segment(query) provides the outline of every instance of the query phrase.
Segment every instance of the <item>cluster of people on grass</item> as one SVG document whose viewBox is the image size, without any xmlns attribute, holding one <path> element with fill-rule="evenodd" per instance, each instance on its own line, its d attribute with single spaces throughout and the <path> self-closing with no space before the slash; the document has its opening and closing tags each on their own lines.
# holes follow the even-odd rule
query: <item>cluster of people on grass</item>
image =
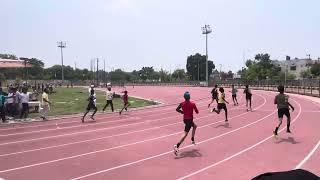
<svg viewBox="0 0 320 180">
<path fill-rule="evenodd" d="M 178 143 L 174 147 L 174 154 L 178 157 L 179 147 L 184 141 L 192 127 L 191 143 L 195 145 L 195 135 L 197 127 L 193 120 L 193 112 L 198 114 L 199 111 L 195 103 L 190 100 L 191 96 L 189 92 L 185 92 L 184 97 L 185 101 L 179 104 L 179 105 L 175 110 L 183 115 L 183 121 L 185 125 L 184 133 Z M 294 107 L 288 102 L 289 96 L 283 93 L 285 92 L 284 86 L 280 85 L 278 89 L 279 94 L 275 96 L 274 103 L 277 105 L 279 122 L 272 134 L 277 138 L 279 129 L 282 123 L 283 116 L 285 115 L 287 118 L 287 133 L 291 133 L 290 126 L 291 119 L 290 112 L 290 107 L 294 112 Z M 210 111 L 215 113 L 220 114 L 221 110 L 224 110 L 225 114 L 225 122 L 228 123 L 228 116 L 227 105 L 225 105 L 230 103 L 226 99 L 225 91 L 223 87 L 218 88 L 218 85 L 215 85 L 211 92 L 212 98 L 211 102 L 208 104 L 208 108 L 210 108 L 211 104 L 215 102 L 217 103 L 217 107 L 215 107 Z M 245 94 L 246 102 L 247 112 L 252 111 L 252 91 L 247 84 L 243 92 Z M 234 105 L 235 106 L 239 105 L 237 98 L 237 94 L 238 90 L 232 84 L 231 92 Z"/>
<path fill-rule="evenodd" d="M 88 100 L 87 98 L 88 104 L 86 110 L 82 118 L 81 119 L 83 124 L 87 114 L 88 114 L 90 110 L 93 110 L 93 112 L 91 116 L 89 117 L 93 120 L 94 120 L 94 116 L 96 113 L 98 109 L 96 103 L 97 97 L 95 91 L 95 86 L 93 85 L 92 84 L 89 88 L 89 95 Z M 114 112 L 114 109 L 113 100 L 115 96 L 115 92 L 113 91 L 110 83 L 107 84 L 106 99 L 106 103 L 103 108 L 103 112 L 105 112 L 106 108 L 110 105 L 111 107 L 111 111 Z M 129 101 L 128 92 L 129 91 L 125 90 L 122 92 L 123 94 L 122 98 L 123 102 L 123 107 L 119 112 L 120 116 L 122 114 L 123 110 L 126 110 L 127 112 L 129 105 L 130 107 Z"/>
<path fill-rule="evenodd" d="M 8 121 L 6 120 L 18 120 L 27 119 L 30 111 L 31 109 L 30 105 L 31 103 L 33 108 L 33 112 L 39 112 L 40 108 L 39 96 L 42 92 L 42 96 L 53 92 L 53 87 L 49 84 L 43 85 L 43 92 L 39 83 L 38 86 L 34 86 L 32 87 L 25 83 L 23 84 L 12 84 L 8 86 L 7 87 L 7 92 L 5 92 L 0 86 L 0 117 L 3 123 Z M 31 87 L 33 92 L 28 92 L 28 91 Z M 43 98 L 42 99 L 42 106 L 44 103 L 45 105 Z M 43 108 L 41 105 L 41 111 Z"/>
</svg>

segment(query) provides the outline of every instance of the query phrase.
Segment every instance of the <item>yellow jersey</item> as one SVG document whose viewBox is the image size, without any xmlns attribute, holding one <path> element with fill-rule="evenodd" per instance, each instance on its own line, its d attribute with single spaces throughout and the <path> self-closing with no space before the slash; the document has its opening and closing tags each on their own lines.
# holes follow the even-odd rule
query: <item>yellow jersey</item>
<svg viewBox="0 0 320 180">
<path fill-rule="evenodd" d="M 225 99 L 225 94 L 224 93 L 220 93 L 219 91 L 218 98 L 218 103 L 220 104 L 224 104 L 225 102 L 224 97 Z"/>
<path fill-rule="evenodd" d="M 45 102 L 48 101 L 49 101 L 48 94 L 44 92 L 42 95 L 42 105 L 44 105 L 45 106 L 50 104 L 47 102 Z M 45 101 L 44 100 L 44 99 L 47 100 Z"/>
</svg>

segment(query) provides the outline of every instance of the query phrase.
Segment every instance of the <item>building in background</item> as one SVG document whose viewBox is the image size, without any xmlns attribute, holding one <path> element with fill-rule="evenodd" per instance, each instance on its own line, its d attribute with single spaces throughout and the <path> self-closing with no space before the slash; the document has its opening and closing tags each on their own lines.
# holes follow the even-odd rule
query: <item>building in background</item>
<svg viewBox="0 0 320 180">
<path fill-rule="evenodd" d="M 303 79 L 301 74 L 302 72 L 310 70 L 313 64 L 318 63 L 320 63 L 320 58 L 317 59 L 319 60 L 313 60 L 308 58 L 306 59 L 300 59 L 298 58 L 292 59 L 288 56 L 287 55 L 286 60 L 278 61 L 280 60 L 273 60 L 273 64 L 274 64 L 280 67 L 282 72 L 287 72 L 287 73 L 295 75 L 296 79 Z"/>
<path fill-rule="evenodd" d="M 1 59 L 0 57 L 0 68 L 19 68 L 32 67 L 32 65 L 27 62 L 23 60 L 19 60 L 7 59 Z"/>
</svg>

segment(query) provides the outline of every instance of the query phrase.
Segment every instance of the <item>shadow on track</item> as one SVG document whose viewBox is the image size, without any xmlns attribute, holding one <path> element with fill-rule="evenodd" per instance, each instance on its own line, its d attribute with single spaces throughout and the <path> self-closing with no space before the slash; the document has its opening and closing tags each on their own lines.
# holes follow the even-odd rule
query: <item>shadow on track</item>
<svg viewBox="0 0 320 180">
<path fill-rule="evenodd" d="M 284 142 L 293 144 L 297 144 L 301 143 L 297 141 L 292 137 L 289 137 L 287 139 L 285 138 L 281 138 L 278 142 L 277 140 L 276 144 L 279 144 Z"/>
<path fill-rule="evenodd" d="M 200 150 L 195 149 L 191 149 L 193 150 L 181 152 L 178 157 L 175 157 L 175 159 L 178 159 L 190 157 L 191 158 L 202 157 L 202 154 L 198 151 Z"/>
<path fill-rule="evenodd" d="M 229 123 L 224 123 L 226 124 L 221 124 L 215 127 L 216 128 L 222 127 L 227 128 L 232 128 Z"/>
</svg>

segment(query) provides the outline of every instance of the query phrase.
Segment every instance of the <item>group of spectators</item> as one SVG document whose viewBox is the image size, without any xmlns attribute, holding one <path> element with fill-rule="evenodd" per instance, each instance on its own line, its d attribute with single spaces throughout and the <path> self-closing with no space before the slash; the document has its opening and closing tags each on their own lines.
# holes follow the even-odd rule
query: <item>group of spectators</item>
<svg viewBox="0 0 320 180">
<path fill-rule="evenodd" d="M 29 110 L 30 110 L 29 106 L 30 102 L 35 102 L 33 105 L 34 109 L 34 112 L 39 112 L 39 104 L 41 103 L 37 103 L 38 100 L 39 102 L 39 95 L 46 91 L 46 93 L 51 94 L 53 91 L 53 85 L 51 84 L 43 84 L 41 85 L 39 84 L 32 87 L 27 85 L 28 84 L 12 84 L 8 86 L 7 87 L 7 92 L 5 92 L 0 86 L 0 118 L 2 122 L 6 122 L 8 120 L 20 119 L 24 119 L 28 118 Z M 29 89 L 32 89 L 32 91 L 28 92 Z"/>
</svg>

